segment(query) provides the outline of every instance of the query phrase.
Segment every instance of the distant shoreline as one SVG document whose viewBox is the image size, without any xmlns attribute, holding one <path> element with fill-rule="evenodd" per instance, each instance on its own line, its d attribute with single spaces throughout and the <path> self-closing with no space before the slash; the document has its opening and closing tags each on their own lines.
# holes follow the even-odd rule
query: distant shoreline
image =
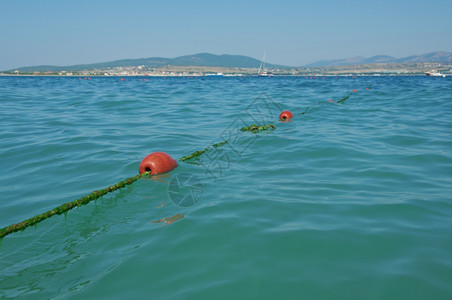
<svg viewBox="0 0 452 300">
<path fill-rule="evenodd" d="M 60 75 L 56 74 L 52 75 L 48 74 L 41 75 L 29 74 L 4 74 L 0 73 L 0 77 L 45 77 L 54 78 L 58 77 L 65 78 L 85 79 L 98 78 L 145 78 L 164 78 L 168 77 L 173 78 L 212 78 L 212 76 L 206 75 L 150 75 L 116 75 L 112 76 L 98 75 L 81 76 L 77 75 Z M 428 76 L 423 73 L 414 73 L 410 74 L 351 74 L 323 75 L 319 74 L 313 75 L 274 75 L 269 78 L 288 77 L 304 77 L 308 78 L 315 79 L 323 77 L 327 78 L 340 77 L 408 77 L 412 77 L 416 76 L 421 77 L 434 77 L 432 76 Z M 256 75 L 228 75 L 226 76 L 214 76 L 214 78 L 235 78 L 239 77 L 248 78 L 263 78 Z M 446 77 L 452 76 L 451 74 L 445 74 Z"/>
<path fill-rule="evenodd" d="M 177 66 L 153 67 L 131 66 L 129 67 L 121 67 L 101 69 L 90 69 L 77 71 L 73 71 L 69 69 L 57 71 L 47 71 L 38 69 L 23 71 L 17 70 L 0 72 L 0 76 L 51 76 L 74 77 L 126 77 L 135 76 L 158 77 L 187 77 L 216 76 L 235 77 L 244 76 L 257 76 L 259 68 L 250 68 L 202 66 Z M 345 66 L 325 67 L 317 67 L 271 68 L 267 70 L 277 76 L 359 76 L 412 75 L 425 75 L 425 73 L 434 71 L 447 75 L 452 75 L 452 63 L 378 63 L 374 64 L 369 64 Z"/>
</svg>

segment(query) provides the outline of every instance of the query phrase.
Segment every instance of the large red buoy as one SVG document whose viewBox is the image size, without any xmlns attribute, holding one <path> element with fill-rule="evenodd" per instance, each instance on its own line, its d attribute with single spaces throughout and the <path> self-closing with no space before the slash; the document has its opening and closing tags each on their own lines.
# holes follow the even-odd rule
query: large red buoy
<svg viewBox="0 0 452 300">
<path fill-rule="evenodd" d="M 280 121 L 285 121 L 290 120 L 293 116 L 293 114 L 289 111 L 284 111 L 280 113 L 279 117 Z"/>
<path fill-rule="evenodd" d="M 177 161 L 172 158 L 171 156 L 166 153 L 162 152 L 153 152 L 144 158 L 140 164 L 139 169 L 139 173 L 141 174 L 145 172 L 151 172 L 151 175 L 166 173 L 171 171 L 177 167 Z"/>
</svg>

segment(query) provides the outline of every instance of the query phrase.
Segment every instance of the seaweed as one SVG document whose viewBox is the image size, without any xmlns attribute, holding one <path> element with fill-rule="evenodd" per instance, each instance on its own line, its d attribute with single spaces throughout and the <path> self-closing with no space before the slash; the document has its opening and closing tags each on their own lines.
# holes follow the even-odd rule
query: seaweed
<svg viewBox="0 0 452 300">
<path fill-rule="evenodd" d="M 131 184 L 140 178 L 146 176 L 150 174 L 150 172 L 146 172 L 129 178 L 116 184 L 101 190 L 96 190 L 88 195 L 68 203 L 63 204 L 51 210 L 35 216 L 18 223 L 0 229 L 0 239 L 7 235 L 20 230 L 21 231 L 25 230 L 29 226 L 35 225 L 40 222 L 57 214 L 59 215 L 64 214 L 66 219 L 67 212 L 75 207 L 79 207 L 99 198 L 109 193 L 122 188 L 126 186 Z"/>
<path fill-rule="evenodd" d="M 240 130 L 243 132 L 248 131 L 253 133 L 257 133 L 266 131 L 271 129 L 274 130 L 276 129 L 276 126 L 272 124 L 266 125 L 258 125 L 252 124 L 251 126 L 243 127 Z"/>
</svg>

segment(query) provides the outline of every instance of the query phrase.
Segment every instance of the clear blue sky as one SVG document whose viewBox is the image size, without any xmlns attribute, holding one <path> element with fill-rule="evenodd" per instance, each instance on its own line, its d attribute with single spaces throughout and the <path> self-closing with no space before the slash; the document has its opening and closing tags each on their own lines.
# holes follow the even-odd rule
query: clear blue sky
<svg viewBox="0 0 452 300">
<path fill-rule="evenodd" d="M 127 58 L 164 57 L 173 57 L 204 52 L 219 54 L 240 54 L 260 59 L 266 50 L 267 62 L 299 66 L 323 59 L 345 58 L 359 55 L 367 57 L 382 54 L 400 57 L 437 51 L 452 51 L 452 0 L 349 0 L 312 0 L 242 1 L 160 0 L 156 1 L 114 0 L 0 0 L 0 70 L 41 64 L 60 65 L 101 62 Z"/>
</svg>

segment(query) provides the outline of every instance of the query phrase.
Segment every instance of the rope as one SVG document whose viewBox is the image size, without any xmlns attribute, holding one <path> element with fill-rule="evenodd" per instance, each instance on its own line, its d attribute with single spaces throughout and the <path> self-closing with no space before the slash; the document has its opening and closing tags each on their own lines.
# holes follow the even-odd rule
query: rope
<svg viewBox="0 0 452 300">
<path fill-rule="evenodd" d="M 45 220 L 55 215 L 67 214 L 68 211 L 76 207 L 79 207 L 99 198 L 111 192 L 115 191 L 133 183 L 140 178 L 150 175 L 150 172 L 146 172 L 129 178 L 125 180 L 101 190 L 97 190 L 88 195 L 71 202 L 59 206 L 51 210 L 20 222 L 0 229 L 0 239 L 7 235 L 18 231 L 22 231 L 29 227 Z M 181 157 L 178 161 L 184 161 L 192 159 L 199 156 L 213 147 L 214 148 L 220 147 L 228 143 L 230 141 L 228 140 L 214 144 L 200 151 L 196 151 L 189 155 Z M 267 130 L 270 128 L 277 129 L 274 125 L 259 126 L 254 124 L 250 126 L 242 128 L 241 131 L 250 131 L 255 133 Z"/>
<path fill-rule="evenodd" d="M 340 103 L 345 102 L 349 97 L 350 99 L 350 97 L 352 94 L 349 95 L 337 101 L 337 103 Z"/>
<path fill-rule="evenodd" d="M 257 133 L 269 130 L 270 128 L 273 130 L 277 129 L 276 128 L 276 126 L 272 124 L 267 125 L 263 126 L 264 125 L 257 125 L 253 124 L 250 126 L 241 128 L 240 130 L 243 131 L 248 131 L 253 133 Z"/>
<path fill-rule="evenodd" d="M 79 207 L 99 198 L 109 193 L 131 184 L 142 177 L 150 175 L 150 172 L 146 172 L 129 178 L 114 185 L 98 191 L 97 190 L 86 196 L 78 199 L 72 202 L 66 203 L 51 210 L 18 223 L 0 229 L 0 239 L 7 235 L 21 230 L 22 231 L 29 227 L 55 215 L 67 214 L 67 212 L 75 207 Z M 265 125 L 258 125 L 252 124 L 251 126 L 243 127 L 239 130 L 243 132 L 259 133 L 270 130 L 274 131 L 277 127 L 273 124 Z M 228 143 L 229 139 L 216 144 L 214 144 L 202 150 L 196 151 L 191 154 L 181 157 L 178 161 L 186 161 L 198 157 L 213 147 L 214 148 L 220 147 Z M 342 103 L 349 99 L 352 93 L 337 101 L 337 103 Z M 313 108 L 312 107 L 305 110 L 305 111 L 299 114 L 303 115 Z M 371 86 L 365 89 L 371 89 Z M 352 91 L 356 93 L 356 90 Z"/>
<path fill-rule="evenodd" d="M 224 145 L 228 143 L 230 141 L 228 140 L 222 142 L 215 144 L 214 144 L 210 147 L 208 147 L 202 150 L 196 151 L 191 154 L 180 158 L 179 161 L 184 161 L 189 160 L 191 159 L 199 156 L 208 150 L 212 147 L 216 148 Z"/>
<path fill-rule="evenodd" d="M 353 92 L 349 94 L 345 97 L 337 101 L 336 103 L 339 104 L 343 103 L 353 95 L 353 93 L 357 92 L 357 90 L 353 90 Z M 297 114 L 299 115 L 303 115 L 307 113 L 313 109 L 314 108 L 319 106 L 320 105 L 320 101 L 318 105 L 310 107 L 309 107 L 303 112 Z M 372 85 L 369 86 L 364 89 L 369 90 L 372 88 Z M 329 100 L 332 102 L 333 102 L 333 100 Z"/>
<path fill-rule="evenodd" d="M 110 192 L 120 189 L 126 186 L 131 184 L 140 178 L 146 176 L 150 174 L 150 172 L 146 172 L 129 178 L 116 184 L 101 190 L 97 190 L 86 196 L 78 199 L 72 202 L 66 203 L 44 213 L 25 220 L 19 223 L 13 224 L 4 228 L 0 229 L 0 239 L 11 233 L 21 230 L 23 230 L 28 227 L 36 224 L 56 214 L 60 215 L 64 213 L 65 215 L 70 210 L 76 207 L 79 207 L 99 198 Z"/>
</svg>

